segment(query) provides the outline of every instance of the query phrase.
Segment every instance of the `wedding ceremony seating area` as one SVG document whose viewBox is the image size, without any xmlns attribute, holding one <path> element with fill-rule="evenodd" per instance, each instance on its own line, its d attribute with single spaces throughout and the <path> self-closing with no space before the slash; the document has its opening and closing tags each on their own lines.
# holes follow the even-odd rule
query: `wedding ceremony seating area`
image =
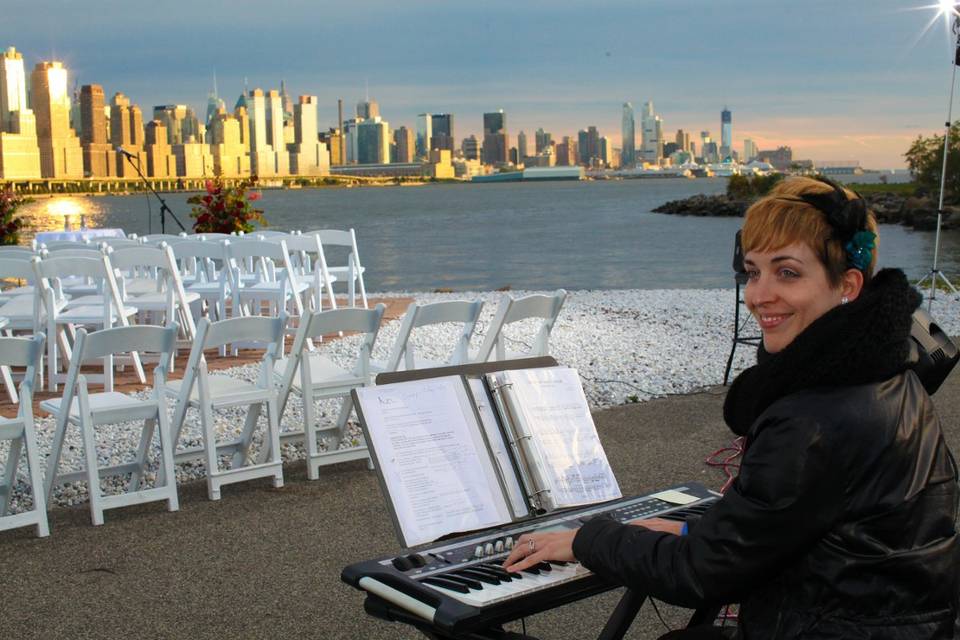
<svg viewBox="0 0 960 640">
<path fill-rule="evenodd" d="M 369 459 L 349 392 L 373 384 L 380 373 L 549 354 L 549 337 L 566 298 L 566 291 L 520 297 L 502 293 L 488 322 L 480 322 L 483 299 L 422 303 L 395 297 L 378 300 L 368 294 L 354 230 L 312 231 L 101 237 L 0 248 L 0 385 L 0 530 L 33 525 L 39 537 L 50 533 L 46 512 L 51 505 L 88 503 L 93 524 L 103 524 L 106 510 L 157 500 L 172 512 L 178 509 L 177 481 L 205 478 L 210 500 L 219 500 L 229 484 L 267 478 L 274 488 L 283 487 L 283 463 L 304 459 L 310 480 L 322 480 L 324 465 Z M 398 323 L 390 344 L 382 339 L 381 327 Z"/>
</svg>

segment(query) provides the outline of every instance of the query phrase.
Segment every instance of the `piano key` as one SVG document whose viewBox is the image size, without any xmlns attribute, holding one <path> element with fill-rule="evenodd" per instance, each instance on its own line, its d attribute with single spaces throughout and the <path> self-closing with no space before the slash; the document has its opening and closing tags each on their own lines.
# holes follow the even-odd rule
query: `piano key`
<svg viewBox="0 0 960 640">
<path fill-rule="evenodd" d="M 471 578 L 462 575 L 458 572 L 453 572 L 446 573 L 438 575 L 440 577 L 457 582 L 473 590 L 480 590 L 484 587 L 480 582 Z"/>
<path fill-rule="evenodd" d="M 451 590 L 463 594 L 468 594 L 470 589 L 462 584 L 437 576 L 431 576 L 421 579 L 424 583 L 447 590 Z"/>
<path fill-rule="evenodd" d="M 502 581 L 499 577 L 481 568 L 470 567 L 461 570 L 460 572 L 468 576 L 486 584 L 498 585 Z"/>
</svg>

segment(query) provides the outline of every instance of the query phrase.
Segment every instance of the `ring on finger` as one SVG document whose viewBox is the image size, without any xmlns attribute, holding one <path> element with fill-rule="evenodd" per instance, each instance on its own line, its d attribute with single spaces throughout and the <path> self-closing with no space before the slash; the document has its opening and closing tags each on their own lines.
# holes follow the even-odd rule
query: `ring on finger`
<svg viewBox="0 0 960 640">
<path fill-rule="evenodd" d="M 535 549 L 536 545 L 535 540 L 529 538 L 528 543 L 528 548 L 529 554 L 535 553 Z"/>
</svg>

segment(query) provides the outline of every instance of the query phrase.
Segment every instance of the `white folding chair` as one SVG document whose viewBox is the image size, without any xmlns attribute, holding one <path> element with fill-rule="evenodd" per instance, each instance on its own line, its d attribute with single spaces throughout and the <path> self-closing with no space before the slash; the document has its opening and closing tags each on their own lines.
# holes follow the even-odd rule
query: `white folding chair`
<svg viewBox="0 0 960 640">
<path fill-rule="evenodd" d="M 88 334 L 82 329 L 77 332 L 77 339 L 62 397 L 41 402 L 40 408 L 55 415 L 55 432 L 45 479 L 47 499 L 52 498 L 53 487 L 83 479 L 87 480 L 93 525 L 104 524 L 104 510 L 154 501 L 166 501 L 168 510 L 175 511 L 179 508 L 173 459 L 173 446 L 163 390 L 166 379 L 166 365 L 174 348 L 177 331 L 176 326 L 162 327 L 142 325 L 110 328 Z M 159 354 L 160 364 L 154 369 L 153 388 L 148 399 L 142 399 L 107 389 L 100 393 L 89 393 L 87 376 L 80 372 L 84 361 L 101 358 L 109 359 L 115 355 L 139 351 Z M 96 435 L 102 425 L 141 420 L 143 424 L 140 440 L 132 462 L 101 467 L 98 462 Z M 82 439 L 84 454 L 84 470 L 61 473 L 59 469 L 64 442 L 70 427 L 78 427 Z M 146 472 L 155 430 L 158 432 L 160 453 L 156 485 L 152 488 L 142 488 L 141 483 Z M 100 485 L 101 477 L 131 474 L 127 492 L 114 495 L 103 495 Z"/>
<path fill-rule="evenodd" d="M 228 274 L 225 267 L 224 245 L 218 241 L 208 241 L 192 238 L 171 245 L 186 292 L 198 294 L 207 307 L 206 314 L 217 320 L 226 319 L 226 309 L 231 296 L 231 291 Z"/>
<path fill-rule="evenodd" d="M 269 315 L 276 316 L 283 312 L 288 312 L 299 319 L 303 314 L 302 294 L 311 285 L 300 282 L 290 262 L 289 250 L 284 239 L 273 242 L 263 240 L 242 238 L 224 243 L 224 253 L 231 284 L 234 315 L 261 315 L 263 304 L 267 303 Z"/>
<path fill-rule="evenodd" d="M 266 241 L 276 243 L 285 242 L 290 256 L 290 262 L 299 282 L 309 283 L 310 296 L 307 307 L 312 311 L 323 311 L 323 293 L 327 293 L 330 309 L 336 309 L 337 305 L 332 285 L 336 278 L 329 273 L 322 246 L 318 236 L 314 234 L 297 235 L 285 234 L 266 236 L 260 233 Z"/>
<path fill-rule="evenodd" d="M 508 294 L 503 295 L 477 354 L 470 360 L 474 362 L 484 362 L 549 355 L 549 337 L 567 295 L 566 290 L 560 289 L 549 295 L 536 294 L 517 299 Z M 504 328 L 508 325 L 534 319 L 541 319 L 532 340 L 528 343 L 505 333 Z M 507 350 L 506 342 L 515 342 L 527 348 L 522 350 Z"/>
<path fill-rule="evenodd" d="M 192 240 L 189 236 L 181 235 L 165 234 L 162 233 L 158 234 L 150 234 L 138 237 L 143 244 L 158 246 L 161 242 L 165 242 L 171 245 L 179 242 Z"/>
<path fill-rule="evenodd" d="M 323 247 L 345 247 L 348 252 L 345 265 L 328 266 L 328 273 L 338 281 L 347 283 L 348 306 L 356 307 L 356 287 L 359 286 L 361 300 L 364 308 L 369 308 L 363 276 L 365 269 L 361 264 L 358 251 L 355 231 L 352 228 L 346 231 L 325 229 L 305 232 L 304 235 L 317 235 Z"/>
<path fill-rule="evenodd" d="M 106 329 L 130 324 L 128 319 L 137 313 L 137 308 L 123 303 L 114 275 L 109 256 L 97 253 L 95 257 L 48 257 L 43 259 L 35 258 L 32 263 L 39 286 L 46 316 L 47 334 L 47 374 L 49 391 L 56 391 L 58 383 L 65 378 L 59 370 L 60 349 L 65 360 L 70 360 L 70 341 L 78 327 L 94 327 Z M 71 300 L 64 307 L 59 279 L 68 276 L 78 276 L 92 280 L 100 291 L 99 295 L 81 298 L 76 305 Z M 108 391 L 112 391 L 113 377 L 113 357 L 104 357 L 104 383 Z M 141 383 L 147 382 L 139 358 L 135 350 L 131 355 L 136 373 Z"/>
<path fill-rule="evenodd" d="M 177 398 L 172 421 L 173 443 L 179 443 L 188 408 L 199 409 L 203 443 L 198 447 L 177 451 L 174 456 L 178 462 L 200 458 L 206 462 L 208 493 L 210 500 L 220 500 L 223 485 L 264 477 L 273 477 L 273 487 L 282 487 L 283 479 L 279 435 L 278 391 L 273 381 L 275 360 L 282 347 L 285 317 L 272 318 L 247 316 L 212 323 L 206 318 L 200 320 L 183 379 L 166 383 L 164 390 L 167 396 Z M 251 342 L 266 346 L 258 380 L 254 383 L 225 375 L 209 374 L 203 352 L 235 342 Z M 218 438 L 214 420 L 214 410 L 234 406 L 249 406 L 240 438 L 222 441 Z M 263 441 L 262 462 L 249 460 L 250 449 L 263 404 L 267 407 L 268 426 Z M 220 457 L 228 454 L 233 456 L 225 468 L 221 468 Z"/>
<path fill-rule="evenodd" d="M 288 357 L 277 361 L 274 368 L 275 380 L 279 388 L 279 408 L 282 416 L 290 394 L 300 395 L 303 403 L 303 428 L 281 433 L 281 440 L 304 440 L 307 458 L 307 474 L 309 479 L 319 479 L 319 466 L 353 460 L 370 458 L 365 444 L 340 448 L 347 435 L 347 421 L 353 408 L 350 390 L 371 384 L 370 357 L 386 306 L 380 303 L 373 310 L 343 309 L 307 314 L 301 322 Z M 309 351 L 308 340 L 341 332 L 359 332 L 362 336 L 358 351 L 352 363 L 338 363 L 317 351 Z M 315 401 L 338 397 L 343 398 L 338 419 L 333 426 L 321 426 L 315 419 Z M 318 445 L 318 432 L 332 432 L 336 440 L 322 453 Z"/>
<path fill-rule="evenodd" d="M 126 271 L 129 279 L 125 279 L 125 288 L 129 302 L 140 311 L 164 315 L 163 321 L 153 318 L 151 324 L 167 324 L 175 321 L 181 326 L 183 335 L 188 340 L 192 341 L 196 328 L 190 305 L 201 301 L 198 293 L 185 291 L 171 247 L 165 244 L 161 248 L 143 245 L 116 249 L 110 254 L 111 265 L 122 272 Z"/>
<path fill-rule="evenodd" d="M 0 486 L 0 530 L 35 525 L 38 537 L 49 536 L 45 494 L 33 416 L 33 388 L 37 375 L 37 366 L 42 358 L 44 335 L 40 333 L 29 338 L 0 337 L 0 364 L 6 367 L 25 367 L 25 373 L 20 388 L 21 401 L 16 418 L 0 418 L 0 440 L 10 441 L 8 456 L 3 465 L 3 477 Z M 27 478 L 31 488 L 33 503 L 32 509 L 15 514 L 9 514 L 11 500 L 16 482 L 21 450 L 26 454 L 28 471 Z"/>
<path fill-rule="evenodd" d="M 398 334 L 386 361 L 371 361 L 371 368 L 374 373 L 431 368 L 469 363 L 469 344 L 483 307 L 483 300 L 475 301 L 448 301 L 422 305 L 415 303 L 410 304 L 402 320 Z M 431 325 L 448 324 L 460 324 L 457 338 L 449 355 L 440 359 L 430 359 L 416 355 L 414 347 L 411 341 L 415 329 Z"/>
<path fill-rule="evenodd" d="M 0 273 L 3 277 L 16 279 L 26 284 L 18 288 L 23 290 L 20 295 L 16 295 L 0 303 L 0 318 L 6 318 L 6 323 L 2 329 L 7 335 L 12 335 L 16 332 L 34 334 L 40 332 L 45 320 L 41 298 L 34 285 L 36 274 L 31 261 L 27 261 L 18 257 L 14 258 L 7 257 L 7 254 L 0 253 Z M 9 399 L 14 403 L 19 401 L 10 368 L 0 364 L 0 378 L 3 382 Z M 63 300 L 60 304 L 61 309 L 67 304 Z"/>
</svg>

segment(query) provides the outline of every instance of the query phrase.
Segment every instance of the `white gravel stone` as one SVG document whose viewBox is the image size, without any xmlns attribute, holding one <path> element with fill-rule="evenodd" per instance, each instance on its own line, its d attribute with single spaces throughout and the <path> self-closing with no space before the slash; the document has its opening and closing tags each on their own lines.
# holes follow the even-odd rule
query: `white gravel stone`
<svg viewBox="0 0 960 640">
<path fill-rule="evenodd" d="M 570 292 L 551 335 L 550 351 L 560 364 L 578 369 L 589 404 L 596 409 L 668 395 L 685 393 L 721 383 L 731 345 L 734 315 L 734 290 L 607 290 Z M 140 434 L 140 424 L 128 423 L 97 428 L 98 456 L 101 464 L 118 464 L 132 459 Z M 478 349 L 502 292 L 394 293 L 370 296 L 375 297 L 413 297 L 418 303 L 481 298 L 487 301 L 471 346 Z M 440 326 L 416 329 L 410 341 L 417 353 L 431 359 L 446 360 L 458 335 L 457 327 Z M 938 297 L 932 314 L 949 335 L 960 335 L 960 299 Z M 82 469 L 83 451 L 79 434 L 74 427 L 67 436 L 60 465 L 62 471 Z M 85 481 L 54 488 L 53 505 L 79 505 L 88 499 Z M 319 345 L 329 357 L 346 363 L 356 353 L 360 337 L 349 337 Z M 216 412 L 216 428 L 221 437 L 239 434 L 245 413 L 241 408 Z M 18 512 L 33 505 L 26 479 L 26 464 L 22 459 L 11 501 L 11 511 Z M 392 321 L 381 329 L 374 351 L 374 359 L 385 359 L 398 332 L 400 321 Z M 528 321 L 508 327 L 507 336 L 517 351 L 532 340 L 537 322 Z M 201 444 L 197 412 L 190 411 L 178 443 L 180 448 Z M 53 435 L 53 417 L 36 419 L 40 453 L 45 466 Z M 302 421 L 302 402 L 292 395 L 281 424 L 281 430 L 299 429 Z M 185 482 L 205 477 L 205 462 L 198 460 L 177 465 L 177 482 Z M 339 399 L 318 403 L 318 419 L 332 427 L 339 410 Z M 325 439 L 322 446 L 344 448 L 363 443 L 359 426 L 353 423 L 344 442 Z M 253 381 L 257 378 L 259 364 L 237 367 L 217 372 Z M 739 346 L 733 368 L 734 374 L 753 363 L 754 349 Z M 129 477 L 104 478 L 100 484 L 107 494 L 126 490 Z M 151 487 L 157 474 L 158 441 L 155 435 L 149 469 L 143 485 Z M 304 459 L 302 444 L 284 444 L 282 454 L 287 461 Z M 259 451 L 265 420 L 262 416 L 252 455 Z M 743 333 L 757 334 L 757 326 L 749 319 Z M 0 460 L 5 460 L 10 443 L 0 442 Z M 535 292 L 511 291 L 510 295 L 518 297 Z"/>
</svg>

